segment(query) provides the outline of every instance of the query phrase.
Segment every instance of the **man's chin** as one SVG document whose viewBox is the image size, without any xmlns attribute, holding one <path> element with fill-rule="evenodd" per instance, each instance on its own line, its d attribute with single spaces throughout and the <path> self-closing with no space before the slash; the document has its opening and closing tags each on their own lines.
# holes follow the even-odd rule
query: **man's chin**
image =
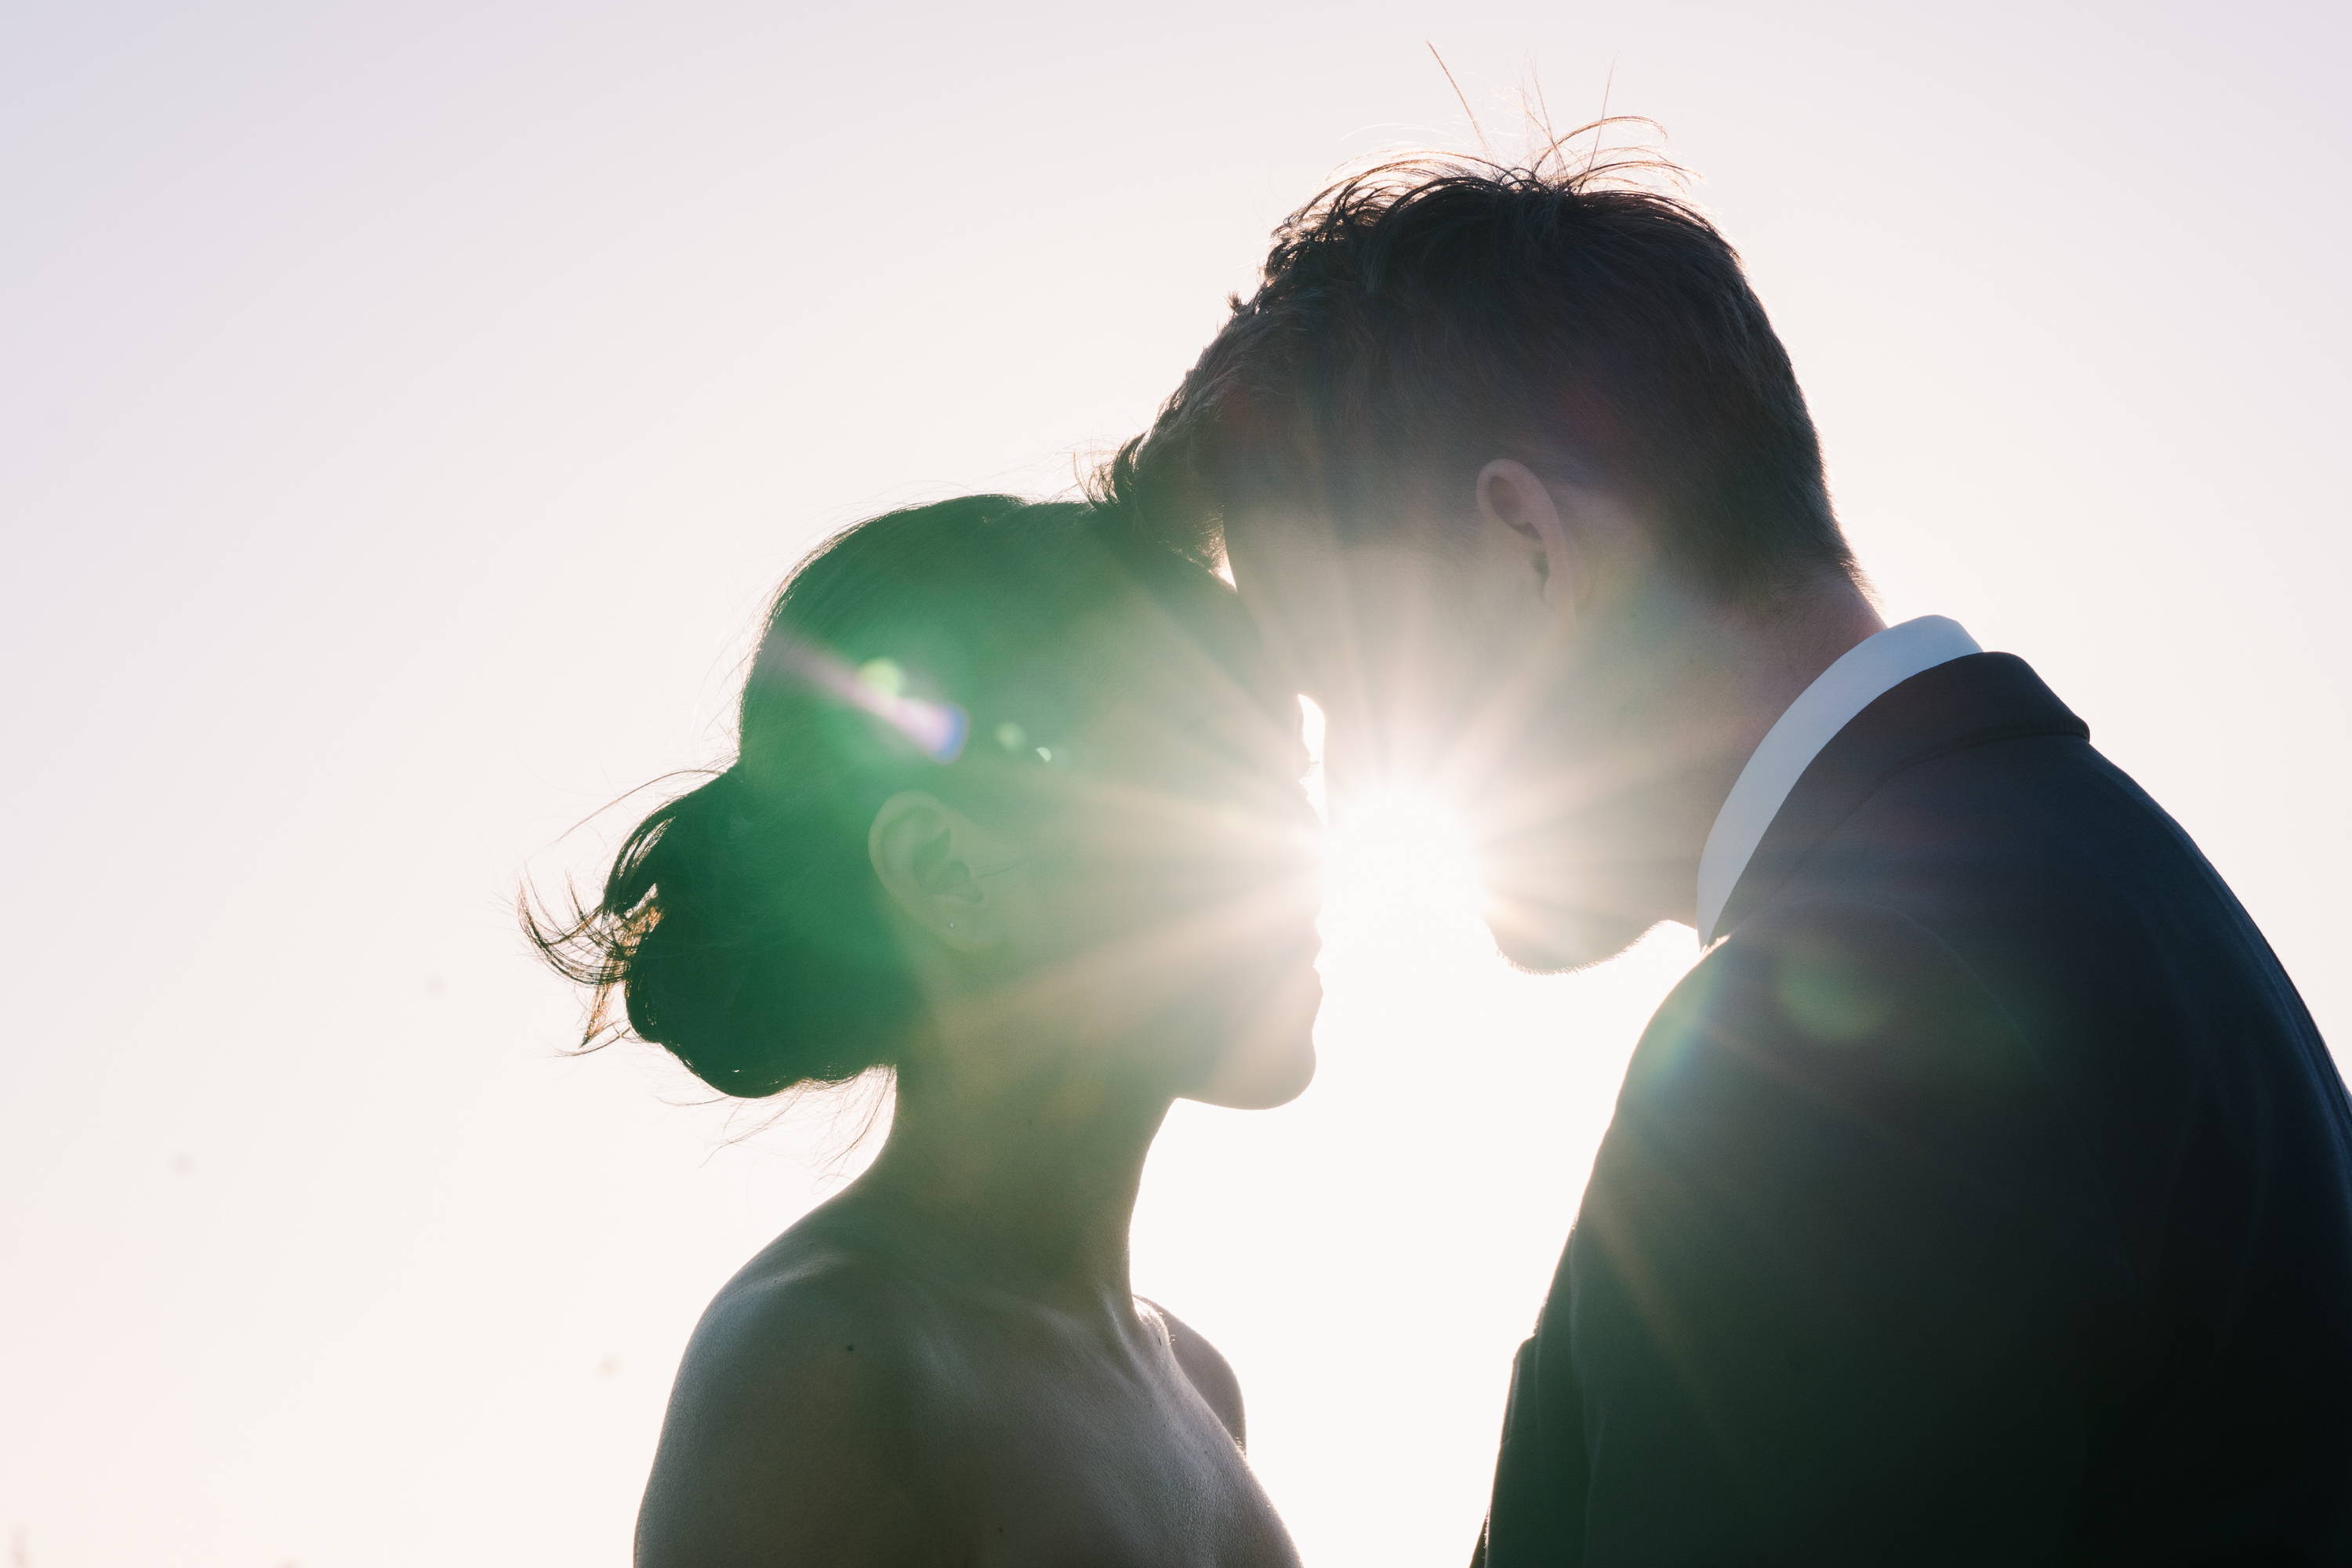
<svg viewBox="0 0 2352 1568">
<path fill-rule="evenodd" d="M 1608 918 L 1583 911 L 1546 910 L 1515 914 L 1490 912 L 1486 922 L 1500 953 L 1517 969 L 1533 974 L 1559 973 L 1588 968 L 1618 956 L 1637 942 L 1654 924 L 1630 918 Z"/>
</svg>

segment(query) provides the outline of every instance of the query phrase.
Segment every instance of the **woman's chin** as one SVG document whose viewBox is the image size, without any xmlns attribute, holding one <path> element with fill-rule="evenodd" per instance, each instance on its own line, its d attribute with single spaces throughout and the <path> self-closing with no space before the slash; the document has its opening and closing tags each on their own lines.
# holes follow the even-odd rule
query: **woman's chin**
<svg viewBox="0 0 2352 1568">
<path fill-rule="evenodd" d="M 1181 1098 L 1225 1109 L 1269 1110 L 1295 1100 L 1311 1084 L 1318 1065 L 1313 1035 L 1322 999 L 1322 981 L 1309 961 L 1266 973 L 1245 994 L 1196 998 L 1210 1005 L 1194 1015 L 1189 1034 L 1198 1045 L 1210 1047 L 1214 1055 L 1193 1057 L 1190 1086 L 1177 1090 Z"/>
<path fill-rule="evenodd" d="M 1305 1091 L 1316 1075 L 1317 1060 L 1310 1031 L 1302 1031 L 1294 1045 L 1252 1056 L 1247 1061 L 1224 1063 L 1207 1084 L 1185 1097 L 1206 1104 L 1234 1110 L 1267 1110 L 1289 1103 Z"/>
<path fill-rule="evenodd" d="M 1287 979 L 1255 1008 L 1250 1023 L 1227 1034 L 1228 1047 L 1200 1089 L 1186 1097 L 1229 1109 L 1265 1110 L 1286 1104 L 1306 1091 L 1318 1069 L 1314 1029 L 1322 999 L 1320 977 L 1308 966 Z"/>
</svg>

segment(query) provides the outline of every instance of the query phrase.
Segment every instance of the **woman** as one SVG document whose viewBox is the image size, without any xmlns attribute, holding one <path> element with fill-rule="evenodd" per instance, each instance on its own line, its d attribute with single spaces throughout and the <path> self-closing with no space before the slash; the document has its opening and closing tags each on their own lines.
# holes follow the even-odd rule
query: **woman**
<svg viewBox="0 0 2352 1568">
<path fill-rule="evenodd" d="M 880 516 L 837 537 L 801 567 L 778 598 L 741 701 L 738 759 L 722 774 L 655 812 L 625 844 L 597 906 L 564 930 L 534 931 L 557 964 L 597 992 L 593 1037 L 617 994 L 630 1026 L 723 1092 L 750 1098 L 887 1068 L 898 1086 L 893 1129 L 871 1169 L 756 1256 L 714 1300 L 686 1352 L 638 1523 L 640 1568 L 791 1564 L 1293 1564 L 1296 1553 L 1243 1456 L 1243 1404 L 1230 1368 L 1201 1335 L 1129 1291 L 1127 1231 L 1147 1150 L 1173 1099 L 1264 1108 L 1292 1100 L 1311 1079 L 1316 903 L 1296 700 L 1269 680 L 1249 623 L 1226 584 L 1175 553 L 1124 537 L 1114 512 L 979 496 Z"/>
</svg>

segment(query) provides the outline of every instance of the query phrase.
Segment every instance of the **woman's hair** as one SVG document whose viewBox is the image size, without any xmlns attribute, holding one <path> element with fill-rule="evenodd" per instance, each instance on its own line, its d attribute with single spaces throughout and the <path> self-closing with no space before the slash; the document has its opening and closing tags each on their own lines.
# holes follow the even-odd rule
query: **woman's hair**
<svg viewBox="0 0 2352 1568">
<path fill-rule="evenodd" d="M 1232 589 L 1199 565 L 1135 534 L 1114 509 L 977 495 L 887 513 L 838 533 L 799 565 L 775 598 L 740 699 L 737 755 L 730 766 L 648 815 L 625 840 L 594 904 L 552 920 L 525 907 L 525 929 L 549 963 L 595 994 L 583 1044 L 598 1044 L 624 1031 L 613 1003 L 622 1001 L 626 1030 L 668 1049 L 711 1088 L 747 1099 L 894 1065 L 919 1002 L 868 861 L 868 828 L 881 803 L 903 788 L 1001 802 L 1015 770 L 1047 765 L 1054 747 L 1108 697 L 1124 667 L 1080 646 L 1082 638 L 1153 617 L 1173 625 L 1250 689 L 1263 689 L 1255 636 Z"/>
</svg>

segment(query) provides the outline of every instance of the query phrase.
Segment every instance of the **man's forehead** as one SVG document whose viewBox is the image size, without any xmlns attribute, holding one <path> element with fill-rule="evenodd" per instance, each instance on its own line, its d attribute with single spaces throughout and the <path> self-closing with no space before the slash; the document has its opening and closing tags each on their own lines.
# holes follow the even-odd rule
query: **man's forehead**
<svg viewBox="0 0 2352 1568">
<path fill-rule="evenodd" d="M 1334 660 L 1361 658 L 1374 647 L 1412 641 L 1411 632 L 1429 625 L 1433 610 L 1446 598 L 1454 574 L 1444 552 L 1402 534 L 1342 542 L 1328 527 L 1295 519 L 1261 516 L 1241 520 L 1226 531 L 1227 554 L 1234 583 L 1280 661 L 1306 675 L 1328 668 Z"/>
</svg>

